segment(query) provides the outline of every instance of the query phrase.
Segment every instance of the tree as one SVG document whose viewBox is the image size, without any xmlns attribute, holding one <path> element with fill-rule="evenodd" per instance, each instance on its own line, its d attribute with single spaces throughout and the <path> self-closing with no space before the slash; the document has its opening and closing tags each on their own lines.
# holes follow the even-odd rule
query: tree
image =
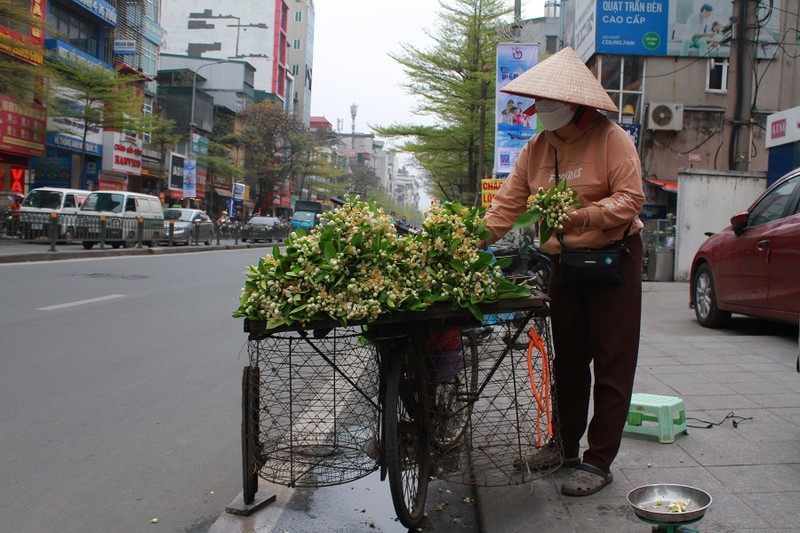
<svg viewBox="0 0 800 533">
<path fill-rule="evenodd" d="M 183 136 L 179 134 L 175 133 L 175 122 L 157 115 L 145 115 L 142 120 L 143 133 L 149 134 L 149 146 L 157 148 L 160 154 L 159 178 L 163 179 L 167 177 L 165 170 L 165 166 L 168 160 L 167 155 L 168 149 L 176 144 Z"/>
<path fill-rule="evenodd" d="M 285 113 L 281 105 L 271 101 L 264 101 L 250 107 L 241 114 L 242 128 L 237 132 L 218 140 L 224 144 L 229 144 L 245 150 L 245 178 L 256 185 L 256 203 L 260 211 L 269 211 L 272 207 L 274 186 L 278 183 L 296 176 L 304 176 L 311 164 L 315 142 L 312 134 L 306 131 L 302 124 L 293 117 Z"/>
<path fill-rule="evenodd" d="M 72 126 L 68 131 L 72 132 L 77 128 L 81 137 L 82 145 L 85 149 L 88 133 L 95 129 L 123 131 L 138 134 L 146 130 L 149 119 L 145 119 L 142 113 L 143 94 L 142 90 L 143 76 L 135 74 L 125 74 L 88 62 L 75 63 L 59 58 L 49 60 L 50 94 L 48 98 L 49 115 L 69 122 Z M 84 150 L 80 155 L 81 174 L 84 170 Z"/>
<path fill-rule="evenodd" d="M 425 50 L 403 43 L 401 53 L 390 53 L 391 57 L 403 66 L 409 81 L 402 86 L 421 101 L 413 113 L 420 115 L 430 115 L 437 119 L 437 126 L 422 126 L 410 124 L 397 124 L 373 128 L 382 137 L 404 139 L 398 149 L 411 153 L 430 176 L 432 194 L 439 198 L 471 204 L 479 202 L 479 182 L 493 166 L 493 139 L 490 134 L 494 120 L 494 106 L 496 35 L 495 28 L 503 24 L 502 19 L 512 12 L 499 0 L 452 0 L 447 4 L 440 0 L 439 4 L 442 23 L 437 34 L 428 33 L 435 42 L 429 49 Z"/>
<path fill-rule="evenodd" d="M 16 99 L 30 101 L 41 92 L 43 53 L 44 13 L 32 13 L 30 2 L 21 2 L 17 0 L 0 0 L 0 70 L 0 94 L 4 94 Z"/>
</svg>

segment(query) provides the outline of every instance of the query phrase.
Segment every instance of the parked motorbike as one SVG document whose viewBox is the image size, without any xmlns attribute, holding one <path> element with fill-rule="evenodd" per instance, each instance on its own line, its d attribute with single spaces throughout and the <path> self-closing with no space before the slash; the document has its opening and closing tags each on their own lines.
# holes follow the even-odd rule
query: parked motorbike
<svg viewBox="0 0 800 533">
<path fill-rule="evenodd" d="M 489 247 L 497 259 L 511 258 L 510 264 L 502 269 L 507 278 L 515 279 L 524 278 L 530 286 L 547 294 L 552 264 L 551 258 L 539 250 L 539 239 L 530 237 L 527 233 L 516 234 L 512 233 Z"/>
</svg>

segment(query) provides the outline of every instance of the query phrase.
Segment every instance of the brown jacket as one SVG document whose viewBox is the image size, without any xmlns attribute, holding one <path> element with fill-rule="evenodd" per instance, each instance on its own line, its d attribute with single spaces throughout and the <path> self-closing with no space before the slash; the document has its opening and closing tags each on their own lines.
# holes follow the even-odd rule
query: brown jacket
<svg viewBox="0 0 800 533">
<path fill-rule="evenodd" d="M 528 141 L 517 160 L 514 168 L 499 190 L 485 216 L 492 237 L 489 242 L 495 242 L 511 229 L 515 220 L 527 209 L 527 198 L 541 187 L 547 189 L 555 185 L 555 158 L 557 153 L 559 175 L 577 195 L 578 204 L 574 209 L 587 208 L 589 219 L 585 232 L 579 226 L 564 234 L 564 241 L 567 247 L 600 248 L 622 238 L 629 223 L 634 221 L 629 234 L 636 234 L 643 225 L 638 216 L 643 204 L 642 171 L 637 151 L 628 134 L 612 121 L 600 115 L 583 128 L 571 124 L 554 132 L 540 132 Z M 542 243 L 541 250 L 552 255 L 559 252 L 560 246 L 555 235 L 546 243 Z"/>
</svg>

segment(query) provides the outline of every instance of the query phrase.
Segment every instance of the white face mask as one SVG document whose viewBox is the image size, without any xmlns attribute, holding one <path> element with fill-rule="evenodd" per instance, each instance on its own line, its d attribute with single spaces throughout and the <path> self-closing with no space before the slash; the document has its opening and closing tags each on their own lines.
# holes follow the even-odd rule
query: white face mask
<svg viewBox="0 0 800 533">
<path fill-rule="evenodd" d="M 538 118 L 545 130 L 550 131 L 556 130 L 566 125 L 572 120 L 574 113 L 569 104 L 550 100 L 543 100 L 541 99 L 536 101 L 536 106 L 535 110 Z"/>
</svg>

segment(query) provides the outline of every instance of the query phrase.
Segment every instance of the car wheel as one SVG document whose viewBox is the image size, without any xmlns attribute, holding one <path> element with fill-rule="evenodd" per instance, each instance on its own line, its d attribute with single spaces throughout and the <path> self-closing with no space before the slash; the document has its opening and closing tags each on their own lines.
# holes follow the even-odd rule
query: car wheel
<svg viewBox="0 0 800 533">
<path fill-rule="evenodd" d="M 65 244 L 73 244 L 74 242 L 75 235 L 75 231 L 73 227 L 68 227 L 65 232 L 64 235 L 64 240 Z"/>
<path fill-rule="evenodd" d="M 87 250 L 91 250 L 94 247 L 95 243 L 96 242 L 88 241 L 83 241 L 82 244 L 83 248 Z"/>
<path fill-rule="evenodd" d="M 700 325 L 709 328 L 718 328 L 724 326 L 730 319 L 732 313 L 718 309 L 717 298 L 715 291 L 715 285 L 711 269 L 708 264 L 702 264 L 698 268 L 695 274 L 693 282 L 694 300 L 694 306 L 696 318 Z"/>
</svg>

